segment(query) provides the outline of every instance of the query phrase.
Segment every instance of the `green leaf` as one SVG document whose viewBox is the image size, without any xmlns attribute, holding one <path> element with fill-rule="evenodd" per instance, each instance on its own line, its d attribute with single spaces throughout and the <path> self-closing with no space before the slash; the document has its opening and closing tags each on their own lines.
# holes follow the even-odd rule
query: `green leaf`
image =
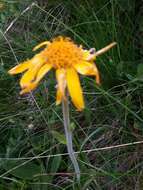
<svg viewBox="0 0 143 190">
<path fill-rule="evenodd" d="M 52 131 L 53 136 L 56 140 L 62 144 L 66 145 L 66 140 L 65 135 L 61 134 L 60 133 L 56 131 Z"/>
<path fill-rule="evenodd" d="M 50 173 L 56 173 L 60 165 L 61 161 L 61 156 L 58 156 L 53 158 L 50 171 L 52 172 Z"/>
<path fill-rule="evenodd" d="M 33 162 L 29 162 L 25 164 L 23 163 L 26 161 L 13 161 L 9 160 L 11 161 L 7 161 L 3 164 L 3 168 L 7 171 L 10 171 L 8 172 L 16 177 L 23 179 L 29 179 L 27 180 L 33 179 L 33 177 L 37 174 L 41 173 L 41 169 L 40 165 L 38 165 Z"/>
<path fill-rule="evenodd" d="M 70 123 L 70 126 L 69 127 L 71 131 L 75 131 L 74 130 L 76 127 L 75 123 L 74 122 Z"/>
</svg>

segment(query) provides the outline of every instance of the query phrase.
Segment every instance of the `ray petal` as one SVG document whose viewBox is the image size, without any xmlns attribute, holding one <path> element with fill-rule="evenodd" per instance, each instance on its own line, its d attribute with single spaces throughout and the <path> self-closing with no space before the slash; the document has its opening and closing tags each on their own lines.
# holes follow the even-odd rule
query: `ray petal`
<svg viewBox="0 0 143 190">
<path fill-rule="evenodd" d="M 33 51 L 35 51 L 43 46 L 47 45 L 45 46 L 47 46 L 51 43 L 49 41 L 45 41 L 39 44 L 33 48 Z"/>
<path fill-rule="evenodd" d="M 31 60 L 32 64 L 36 64 L 43 63 L 43 64 L 47 61 L 47 57 L 43 54 L 43 52 L 36 54 Z"/>
<path fill-rule="evenodd" d="M 32 82 L 34 83 L 30 83 L 29 86 L 28 86 L 20 91 L 20 95 L 22 95 L 30 92 L 36 88 L 38 84 L 39 83 Z"/>
<path fill-rule="evenodd" d="M 51 71 L 52 65 L 47 63 L 43 65 L 38 72 L 36 77 L 35 82 L 37 83 L 44 77 L 47 72 L 49 72 L 50 69 Z"/>
<path fill-rule="evenodd" d="M 91 49 L 89 50 L 84 50 L 83 53 L 83 60 L 88 61 L 95 61 L 96 57 L 95 53 L 90 52 L 93 50 Z"/>
<path fill-rule="evenodd" d="M 33 67 L 32 67 L 26 72 L 25 72 L 20 81 L 20 84 L 21 88 L 27 88 L 25 87 L 29 86 L 30 83 L 35 80 L 36 76 L 36 75 L 38 71 L 42 65 L 44 63 L 41 63 L 33 65 Z"/>
<path fill-rule="evenodd" d="M 63 97 L 61 91 L 60 92 L 59 88 L 57 88 L 56 99 L 56 105 L 59 105 L 61 102 Z"/>
<path fill-rule="evenodd" d="M 14 67 L 7 72 L 12 75 L 24 72 L 25 71 L 30 68 L 30 67 L 32 64 L 33 63 L 29 60 L 27 61 L 26 61 Z"/>
<path fill-rule="evenodd" d="M 57 69 L 56 72 L 56 77 L 58 85 L 57 86 L 57 94 L 56 103 L 57 105 L 61 103 L 63 97 L 64 98 L 65 98 L 65 94 L 66 82 L 66 74 L 65 69 Z"/>
<path fill-rule="evenodd" d="M 84 102 L 82 90 L 79 79 L 79 77 L 75 69 L 71 68 L 70 68 L 66 70 L 67 72 L 66 71 L 67 84 L 68 90 L 71 97 L 72 101 L 76 108 L 80 111 L 84 108 Z"/>
<path fill-rule="evenodd" d="M 32 81 L 26 84 L 28 85 L 24 87 L 25 86 L 22 86 L 23 90 L 19 93 L 22 94 L 27 93 L 35 89 L 39 83 L 40 81 L 44 76 L 52 67 L 52 65 L 48 64 L 44 64 L 46 65 L 43 65 L 37 73 L 36 77 L 35 75 L 35 79 L 32 83 Z M 29 72 L 30 74 L 30 71 Z"/>
<path fill-rule="evenodd" d="M 96 78 L 96 83 L 99 84 L 100 84 L 100 79 L 99 72 L 95 64 L 94 63 L 86 62 L 88 61 L 84 61 L 76 64 L 74 64 L 74 68 L 75 68 L 77 72 L 83 75 L 95 76 Z"/>
</svg>

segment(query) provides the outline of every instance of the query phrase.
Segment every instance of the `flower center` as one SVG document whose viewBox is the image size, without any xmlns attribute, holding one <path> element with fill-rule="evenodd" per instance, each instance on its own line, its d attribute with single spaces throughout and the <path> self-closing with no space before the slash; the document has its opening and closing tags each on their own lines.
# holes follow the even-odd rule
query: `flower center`
<svg viewBox="0 0 143 190">
<path fill-rule="evenodd" d="M 45 50 L 44 52 L 47 58 L 48 63 L 53 65 L 56 69 L 59 68 L 64 68 L 71 67 L 72 65 L 77 63 L 81 61 L 83 53 L 82 52 L 82 48 L 77 46 L 77 45 L 72 42 L 69 38 L 64 38 L 60 36 L 60 37 L 55 38 L 48 46 Z"/>
</svg>

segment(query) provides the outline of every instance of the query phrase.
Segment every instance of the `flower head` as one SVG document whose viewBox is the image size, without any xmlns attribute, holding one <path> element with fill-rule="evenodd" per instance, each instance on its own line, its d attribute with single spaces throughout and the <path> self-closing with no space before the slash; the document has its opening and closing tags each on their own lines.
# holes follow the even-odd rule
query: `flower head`
<svg viewBox="0 0 143 190">
<path fill-rule="evenodd" d="M 59 36 L 51 41 L 47 41 L 43 42 L 38 45 L 33 49 L 34 51 L 44 46 L 46 47 L 39 53 L 32 58 L 20 64 L 9 70 L 9 74 L 16 74 L 24 72 L 24 73 L 20 81 L 20 85 L 22 89 L 20 93 L 21 94 L 27 93 L 35 89 L 38 85 L 41 80 L 52 68 L 56 70 L 57 87 L 57 91 L 56 104 L 60 104 L 63 98 L 66 98 L 65 91 L 67 89 L 73 103 L 78 110 L 82 110 L 84 107 L 84 103 L 83 94 L 79 78 L 78 73 L 83 75 L 96 76 L 96 81 L 99 85 L 100 82 L 98 69 L 94 63 L 96 57 L 94 49 L 89 50 L 85 50 L 80 46 L 76 45 L 70 38 Z"/>
</svg>

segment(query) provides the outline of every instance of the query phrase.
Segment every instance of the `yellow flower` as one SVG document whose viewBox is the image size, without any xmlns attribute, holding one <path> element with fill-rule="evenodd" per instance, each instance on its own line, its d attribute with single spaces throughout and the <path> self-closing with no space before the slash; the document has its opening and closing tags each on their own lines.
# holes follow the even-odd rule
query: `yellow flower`
<svg viewBox="0 0 143 190">
<path fill-rule="evenodd" d="M 46 41 L 38 45 L 33 49 L 34 51 L 44 46 L 45 47 L 40 53 L 36 54 L 33 58 L 22 63 L 9 70 L 9 74 L 16 74 L 20 73 L 25 72 L 22 77 L 20 81 L 20 85 L 22 89 L 21 94 L 27 93 L 35 89 L 41 80 L 52 68 L 56 70 L 57 87 L 57 91 L 56 104 L 61 104 L 62 99 L 66 98 L 65 92 L 67 87 L 68 92 L 71 97 L 71 99 L 76 108 L 80 111 L 84 108 L 84 103 L 83 94 L 78 74 L 79 73 L 83 75 L 95 76 L 97 84 L 101 83 L 100 82 L 98 69 L 94 63 L 96 58 L 95 53 L 93 49 L 89 50 L 85 50 L 80 46 L 76 45 L 70 38 L 60 36 L 50 41 L 52 42 Z"/>
</svg>

